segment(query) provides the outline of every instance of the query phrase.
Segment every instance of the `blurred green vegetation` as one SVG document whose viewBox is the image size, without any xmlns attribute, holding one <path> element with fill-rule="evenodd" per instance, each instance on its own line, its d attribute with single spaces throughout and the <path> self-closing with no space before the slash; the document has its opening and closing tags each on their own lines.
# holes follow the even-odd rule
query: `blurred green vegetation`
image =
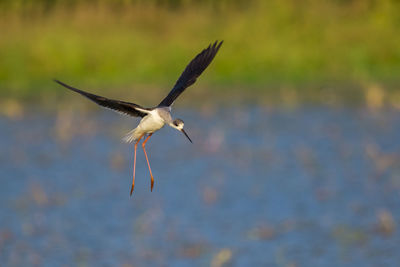
<svg viewBox="0 0 400 267">
<path fill-rule="evenodd" d="M 400 107 L 400 2 L 395 0 L 306 0 L 234 1 L 154 0 L 150 1 L 138 0 L 74 0 L 2 0 L 0 6 L 0 98 L 25 99 L 43 99 L 65 95 L 66 91 L 51 81 L 56 78 L 81 88 L 115 97 L 126 94 L 130 97 L 153 99 L 167 93 L 191 58 L 213 41 L 224 39 L 225 43 L 213 64 L 200 79 L 202 91 L 222 96 L 227 90 L 239 99 L 292 102 L 307 101 L 341 103 L 346 102 L 355 103 L 366 100 L 377 106 L 389 103 Z M 151 89 L 152 96 L 145 96 L 146 88 Z"/>
</svg>

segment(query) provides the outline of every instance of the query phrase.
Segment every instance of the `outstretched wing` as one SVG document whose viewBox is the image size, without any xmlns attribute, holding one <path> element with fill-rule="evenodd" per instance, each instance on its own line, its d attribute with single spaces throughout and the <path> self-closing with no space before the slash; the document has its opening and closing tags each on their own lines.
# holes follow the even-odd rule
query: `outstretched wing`
<svg viewBox="0 0 400 267">
<path fill-rule="evenodd" d="M 175 85 L 168 95 L 166 96 L 158 106 L 171 106 L 177 98 L 186 88 L 195 83 L 196 80 L 208 66 L 211 62 L 215 56 L 224 41 L 219 42 L 219 44 L 217 40 L 212 46 L 211 44 L 194 58 L 187 66 L 177 81 Z"/>
<path fill-rule="evenodd" d="M 82 95 L 96 103 L 102 106 L 127 115 L 138 117 L 142 117 L 146 116 L 149 112 L 149 110 L 140 106 L 136 104 L 117 100 L 108 99 L 104 97 L 92 94 L 78 89 L 70 86 L 58 80 L 53 80 L 63 86 L 69 89 Z"/>
</svg>

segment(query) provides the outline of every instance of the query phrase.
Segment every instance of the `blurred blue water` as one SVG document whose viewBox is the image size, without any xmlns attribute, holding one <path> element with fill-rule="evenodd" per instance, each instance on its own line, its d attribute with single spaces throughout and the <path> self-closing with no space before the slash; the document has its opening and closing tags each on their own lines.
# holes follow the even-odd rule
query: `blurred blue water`
<svg viewBox="0 0 400 267">
<path fill-rule="evenodd" d="M 396 266 L 400 260 L 399 248 L 400 236 L 396 227 L 400 217 L 400 114 L 396 111 L 371 111 L 359 109 L 301 108 L 290 110 L 257 108 L 209 110 L 178 110 L 177 116 L 185 119 L 185 126 L 195 144 L 191 144 L 179 132 L 166 128 L 154 135 L 147 146 L 155 181 L 154 191 L 150 194 L 150 179 L 142 150 L 138 150 L 136 186 L 133 197 L 129 197 L 133 155 L 132 145 L 126 145 L 119 139 L 134 125 L 135 120 L 106 112 L 82 114 L 76 111 L 60 112 L 54 115 L 34 112 L 17 121 L 0 116 L 0 262 L 8 266 L 122 266 L 220 266 L 226 263 L 234 266 Z"/>
</svg>

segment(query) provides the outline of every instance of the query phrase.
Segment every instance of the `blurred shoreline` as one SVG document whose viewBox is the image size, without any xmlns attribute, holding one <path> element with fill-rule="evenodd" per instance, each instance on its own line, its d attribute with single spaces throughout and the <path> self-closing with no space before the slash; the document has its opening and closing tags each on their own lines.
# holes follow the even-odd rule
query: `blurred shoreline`
<svg viewBox="0 0 400 267">
<path fill-rule="evenodd" d="M 396 1 L 307 1 L 307 5 L 290 0 L 278 1 L 181 1 L 177 0 L 161 1 L 19 1 L 3 1 L 0 5 L 0 98 L 5 102 L 36 103 L 50 108 L 56 103 L 73 101 L 74 97 L 51 81 L 56 78 L 75 86 L 101 95 L 152 104 L 170 89 L 188 62 L 200 51 L 216 39 L 225 40 L 223 47 L 215 60 L 190 91 L 190 105 L 200 105 L 209 99 L 217 103 L 248 103 L 289 106 L 312 104 L 334 106 L 400 107 L 400 52 L 399 48 L 400 4 Z"/>
<path fill-rule="evenodd" d="M 400 4 L 396 1 L 309 1 L 304 5 L 289 1 L 253 1 L 245 4 L 241 1 L 104 1 L 70 1 L 4 1 L 1 5 L 0 32 L 0 98 L 20 101 L 64 97 L 66 92 L 51 82 L 54 77 L 98 94 L 131 96 L 126 90 L 132 88 L 166 88 L 153 93 L 162 96 L 173 84 L 192 57 L 217 38 L 225 40 L 221 52 L 196 85 L 212 94 L 214 89 L 222 98 L 233 89 L 247 97 L 253 95 L 252 100 L 269 99 L 276 103 L 283 99 L 303 103 L 309 101 L 324 104 L 326 99 L 348 105 L 364 103 L 366 98 L 377 98 L 381 105 L 400 106 L 399 78 L 400 68 L 400 37 L 398 33 Z M 134 90 L 132 98 L 142 100 L 139 90 Z"/>
</svg>

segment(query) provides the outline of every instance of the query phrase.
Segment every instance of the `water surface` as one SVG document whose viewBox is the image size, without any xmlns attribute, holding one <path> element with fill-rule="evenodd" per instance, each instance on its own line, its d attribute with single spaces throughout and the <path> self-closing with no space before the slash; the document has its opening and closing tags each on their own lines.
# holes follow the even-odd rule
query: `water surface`
<svg viewBox="0 0 400 267">
<path fill-rule="evenodd" d="M 300 108 L 291 110 L 257 108 L 209 110 L 178 110 L 176 116 L 183 118 L 188 133 L 194 141 L 193 146 L 181 133 L 165 127 L 150 139 L 147 148 L 155 180 L 154 192 L 150 193 L 150 178 L 142 150 L 138 151 L 137 177 L 134 195 L 129 197 L 132 174 L 133 147 L 122 142 L 121 137 L 135 124 L 135 120 L 104 111 L 97 113 L 82 114 L 77 111 L 61 111 L 54 115 L 33 112 L 18 121 L 0 116 L 0 261 L 7 266 L 41 265 L 46 266 L 221 266 L 226 263 L 235 266 L 396 266 L 400 261 L 399 250 L 400 236 L 396 227 L 400 217 L 400 114 L 396 111 L 371 111 L 359 109 Z"/>
</svg>

